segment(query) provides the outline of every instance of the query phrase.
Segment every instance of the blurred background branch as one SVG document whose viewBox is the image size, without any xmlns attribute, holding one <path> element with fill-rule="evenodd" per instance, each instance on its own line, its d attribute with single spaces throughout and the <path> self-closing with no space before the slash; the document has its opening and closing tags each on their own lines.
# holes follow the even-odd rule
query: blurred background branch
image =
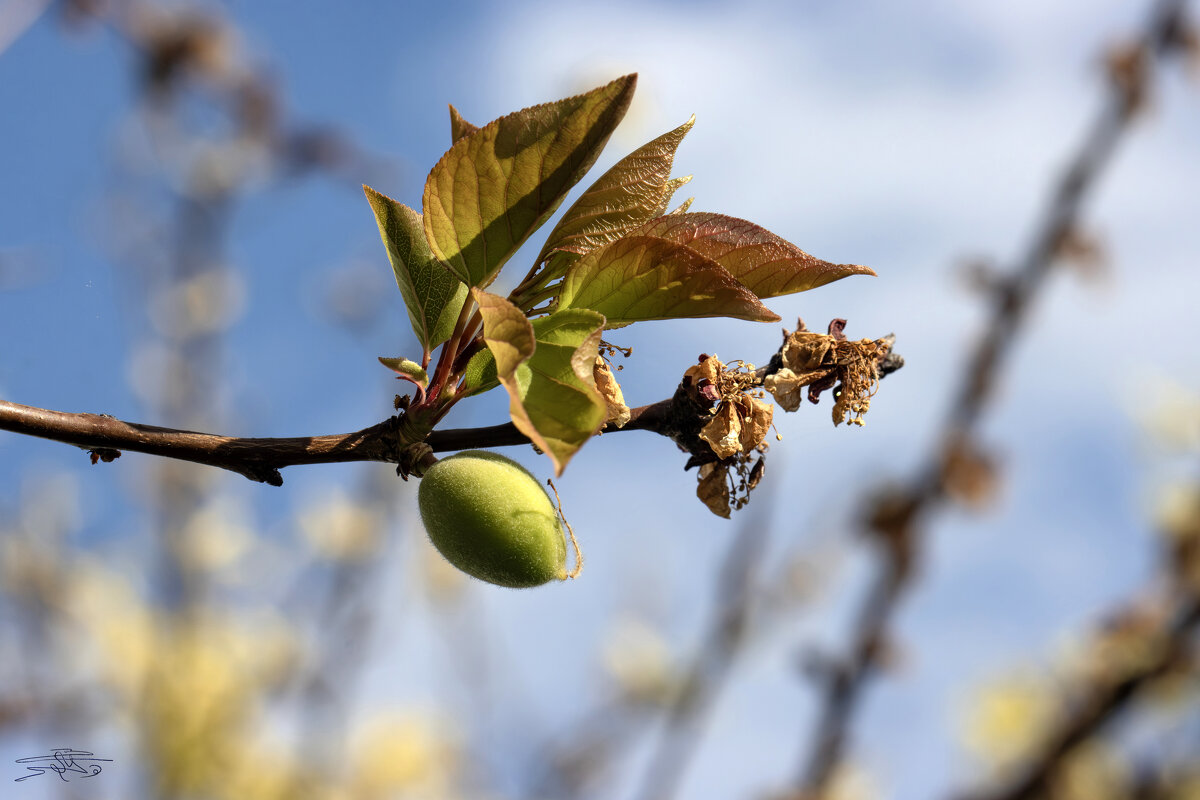
<svg viewBox="0 0 1200 800">
<path fill-rule="evenodd" d="M 996 275 L 990 285 L 991 314 L 963 370 L 961 382 L 949 405 L 947 421 L 930 454 L 906 486 L 884 490 L 865 504 L 864 534 L 877 556 L 876 575 L 865 595 L 845 653 L 825 676 L 819 717 L 799 774 L 801 797 L 823 797 L 831 778 L 841 764 L 859 699 L 886 649 L 898 603 L 917 574 L 929 515 L 947 500 L 972 500 L 967 494 L 978 484 L 978 473 L 987 471 L 983 445 L 976 441 L 977 428 L 992 399 L 999 371 L 1017 339 L 1040 287 L 1062 254 L 1062 245 L 1081 225 L 1083 203 L 1110 162 L 1117 144 L 1145 105 L 1158 61 L 1186 53 L 1185 0 L 1160 0 L 1153 5 L 1144 32 L 1108 63 L 1107 90 L 1100 112 L 1053 187 L 1043 216 L 1035 224 L 1033 238 L 1009 275 Z"/>
</svg>

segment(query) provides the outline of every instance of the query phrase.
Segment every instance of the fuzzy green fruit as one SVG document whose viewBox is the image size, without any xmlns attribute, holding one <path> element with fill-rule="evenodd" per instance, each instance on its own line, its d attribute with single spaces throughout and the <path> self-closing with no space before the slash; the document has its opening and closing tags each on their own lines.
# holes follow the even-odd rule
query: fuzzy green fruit
<svg viewBox="0 0 1200 800">
<path fill-rule="evenodd" d="M 432 543 L 447 560 L 466 573 L 493 584 L 517 588 L 531 587 L 566 578 L 566 546 L 563 531 L 554 506 L 536 478 L 517 462 L 495 453 L 484 451 L 464 451 L 441 460 L 427 470 L 419 483 L 418 498 L 422 520 Z"/>
</svg>

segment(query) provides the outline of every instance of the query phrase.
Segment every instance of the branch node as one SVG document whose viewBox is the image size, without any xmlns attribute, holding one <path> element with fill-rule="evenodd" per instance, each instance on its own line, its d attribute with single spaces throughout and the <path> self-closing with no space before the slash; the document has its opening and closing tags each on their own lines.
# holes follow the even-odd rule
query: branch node
<svg viewBox="0 0 1200 800">
<path fill-rule="evenodd" d="M 237 470 L 250 480 L 267 484 L 274 487 L 278 487 L 283 485 L 283 478 L 278 468 L 256 465 Z"/>
<path fill-rule="evenodd" d="M 91 464 L 95 465 L 100 462 L 109 463 L 113 461 L 121 456 L 121 451 L 113 448 L 94 448 L 87 451 L 90 457 Z"/>
</svg>

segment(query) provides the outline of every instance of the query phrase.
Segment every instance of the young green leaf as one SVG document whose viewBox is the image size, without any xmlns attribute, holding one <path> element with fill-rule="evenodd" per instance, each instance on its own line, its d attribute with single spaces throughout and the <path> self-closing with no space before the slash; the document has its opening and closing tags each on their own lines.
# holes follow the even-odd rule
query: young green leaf
<svg viewBox="0 0 1200 800">
<path fill-rule="evenodd" d="M 456 141 L 429 173 L 423 197 L 425 235 L 435 256 L 442 260 L 458 278 L 470 286 L 483 287 L 489 284 L 509 257 L 555 211 L 565 195 L 594 162 L 629 105 L 637 75 L 628 75 L 590 92 L 567 99 L 528 108 L 503 117 Z"/>
<path fill-rule="evenodd" d="M 601 315 L 586 309 L 568 309 L 550 316 L 537 318 L 531 321 L 535 339 L 539 346 L 544 343 L 555 344 L 570 344 L 577 347 L 579 341 L 597 330 L 597 326 L 603 324 Z M 470 358 L 464 373 L 462 390 L 469 395 L 484 392 L 499 384 L 495 359 L 490 348 L 485 347 Z M 517 324 L 514 316 L 513 325 Z"/>
<path fill-rule="evenodd" d="M 364 191 L 373 211 L 415 334 L 425 350 L 431 350 L 449 338 L 466 297 L 467 287 L 434 258 L 426 241 L 420 216 L 412 209 L 364 185 Z"/>
<path fill-rule="evenodd" d="M 456 142 L 461 139 L 477 131 L 479 128 L 464 119 L 458 110 L 453 105 L 449 105 L 449 109 L 451 124 L 452 143 Z"/>
<path fill-rule="evenodd" d="M 773 297 L 812 289 L 854 274 L 876 275 L 871 268 L 859 265 L 830 263 L 814 257 L 773 233 L 751 222 L 715 213 L 681 213 L 666 216 L 648 222 L 636 233 L 662 238 L 689 247 L 719 263 L 743 285 L 760 298 Z"/>
<path fill-rule="evenodd" d="M 779 317 L 763 305 L 758 298 L 715 261 L 688 247 L 657 237 L 632 235 L 581 257 L 563 278 L 558 308 L 589 308 L 605 315 L 609 328 L 643 320 L 724 316 L 757 321 L 779 321 Z"/>
<path fill-rule="evenodd" d="M 483 338 L 495 361 L 497 373 L 501 381 L 513 374 L 517 368 L 533 355 L 536 345 L 532 326 L 523 313 L 504 298 L 473 287 L 471 294 L 479 306 L 483 329 Z"/>
<path fill-rule="evenodd" d="M 416 385 L 423 391 L 428 388 L 429 377 L 425 369 L 419 364 L 406 358 L 378 357 L 380 363 Z"/>
<path fill-rule="evenodd" d="M 531 324 L 539 346 L 544 343 L 577 347 L 587 338 L 601 331 L 605 321 L 602 314 L 588 309 L 565 309 L 550 315 L 532 320 Z M 590 375 L 592 371 L 592 363 L 588 362 L 586 374 Z"/>
<path fill-rule="evenodd" d="M 473 355 L 469 360 L 464 370 L 461 391 L 467 396 L 482 393 L 490 390 L 499 384 L 495 360 L 490 349 L 485 347 Z"/>
<path fill-rule="evenodd" d="M 648 221 L 664 214 L 675 190 L 689 181 L 691 176 L 671 180 L 670 174 L 677 147 L 696 122 L 694 114 L 686 123 L 637 149 L 619 161 L 585 191 L 565 213 L 548 238 L 535 264 L 540 264 L 549 257 L 550 262 L 544 272 L 549 281 L 561 276 L 578 256 L 613 242 Z"/>
<path fill-rule="evenodd" d="M 510 395 L 510 412 L 514 425 L 550 457 L 559 476 L 575 452 L 600 429 L 605 420 L 608 405 L 594 386 L 593 367 L 605 321 L 603 315 L 584 309 L 570 309 L 529 322 L 519 309 L 503 298 L 474 289 L 483 316 L 484 338 L 499 367 L 498 378 Z M 536 337 L 536 344 L 530 349 L 526 333 Z"/>
</svg>

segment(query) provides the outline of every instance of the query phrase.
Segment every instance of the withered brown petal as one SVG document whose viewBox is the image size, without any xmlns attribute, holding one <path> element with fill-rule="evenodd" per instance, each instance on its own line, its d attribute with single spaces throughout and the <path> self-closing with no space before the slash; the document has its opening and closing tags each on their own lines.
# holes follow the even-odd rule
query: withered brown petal
<svg viewBox="0 0 1200 800">
<path fill-rule="evenodd" d="M 838 379 L 838 372 L 835 370 L 830 370 L 817 379 L 809 383 L 808 396 L 809 401 L 814 404 L 818 404 L 821 393 L 834 387 Z"/>
<path fill-rule="evenodd" d="M 685 376 L 692 378 L 693 384 L 697 383 L 702 379 L 706 379 L 711 383 L 717 383 L 720 372 L 724 365 L 721 361 L 714 356 L 707 356 L 694 365 L 688 368 L 685 372 Z"/>
<path fill-rule="evenodd" d="M 729 487 L 727 477 L 728 467 L 717 463 L 709 463 L 701 466 L 699 470 L 697 496 L 711 512 L 720 517 L 728 519 L 731 515 Z"/>
<path fill-rule="evenodd" d="M 596 356 L 593 374 L 596 387 L 607 404 L 607 410 L 606 423 L 618 428 L 623 427 L 631 418 L 630 410 L 624 401 L 622 389 L 613 375 L 609 364 L 602 357 Z"/>
<path fill-rule="evenodd" d="M 749 453 L 764 441 L 770 428 L 773 416 L 773 406 L 758 399 L 744 394 L 739 403 L 740 408 L 741 424 L 740 444 L 742 452 Z"/>
<path fill-rule="evenodd" d="M 830 351 L 834 341 L 832 336 L 805 331 L 796 331 L 789 336 L 780 353 L 784 366 L 798 374 L 808 372 L 827 364 L 830 360 Z"/>
<path fill-rule="evenodd" d="M 805 384 L 792 370 L 784 368 L 764 378 L 764 387 L 775 399 L 778 404 L 787 412 L 795 412 L 800 406 L 803 395 L 802 390 Z"/>
<path fill-rule="evenodd" d="M 709 443 L 714 453 L 721 459 L 725 459 L 742 451 L 741 437 L 742 433 L 742 421 L 734 403 L 725 401 L 720 404 L 715 415 L 704 427 L 699 434 L 700 438 Z"/>
<path fill-rule="evenodd" d="M 757 487 L 765 473 L 765 464 L 766 462 L 764 454 L 760 454 L 758 459 L 754 464 L 750 471 L 747 481 L 747 490 L 750 491 Z"/>
<path fill-rule="evenodd" d="M 800 406 L 804 393 L 804 387 L 809 387 L 808 396 L 811 402 L 816 403 L 821 392 L 833 386 L 837 380 L 837 366 L 829 366 L 823 368 L 806 371 L 799 374 L 790 369 L 784 368 L 766 377 L 763 386 L 769 392 L 786 412 L 796 411 Z"/>
</svg>

